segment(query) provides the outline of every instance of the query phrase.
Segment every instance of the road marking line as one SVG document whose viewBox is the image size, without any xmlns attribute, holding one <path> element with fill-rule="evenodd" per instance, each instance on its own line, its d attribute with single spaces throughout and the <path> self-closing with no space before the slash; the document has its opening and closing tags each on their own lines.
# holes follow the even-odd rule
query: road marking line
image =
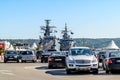
<svg viewBox="0 0 120 80">
<path fill-rule="evenodd" d="M 12 75 L 10 76 L 16 75 L 9 70 L 0 70 L 0 74 L 7 75 Z"/>
<path fill-rule="evenodd" d="M 11 76 L 16 74 L 10 73 L 2 72 L 1 74 L 7 75 L 11 75 Z"/>
</svg>

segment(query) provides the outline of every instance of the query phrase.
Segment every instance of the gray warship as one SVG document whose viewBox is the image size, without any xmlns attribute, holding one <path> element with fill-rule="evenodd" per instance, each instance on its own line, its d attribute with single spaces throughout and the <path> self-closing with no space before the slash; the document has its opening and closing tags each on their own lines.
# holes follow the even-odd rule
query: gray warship
<svg viewBox="0 0 120 80">
<path fill-rule="evenodd" d="M 50 24 L 50 20 L 45 20 L 46 24 L 46 26 L 42 26 L 40 27 L 44 34 L 43 33 L 43 37 L 40 36 L 39 49 L 40 50 L 48 51 L 49 50 L 55 50 L 55 47 L 56 45 L 55 46 L 56 40 L 55 32 L 57 31 L 52 29 L 57 27 L 53 26 L 48 25 Z"/>
<path fill-rule="evenodd" d="M 62 30 L 61 34 L 62 32 L 62 39 L 60 39 L 60 51 L 68 51 L 70 47 L 72 47 L 76 45 L 74 40 L 71 38 L 69 33 L 74 34 L 70 31 L 68 31 L 66 22 L 65 24 L 65 28 L 66 29 Z"/>
</svg>

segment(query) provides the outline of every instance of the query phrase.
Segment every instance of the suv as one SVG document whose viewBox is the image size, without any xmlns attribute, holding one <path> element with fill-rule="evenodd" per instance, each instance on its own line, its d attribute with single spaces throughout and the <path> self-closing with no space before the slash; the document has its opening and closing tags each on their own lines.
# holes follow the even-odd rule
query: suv
<svg viewBox="0 0 120 80">
<path fill-rule="evenodd" d="M 69 74 L 73 71 L 91 71 L 96 74 L 98 73 L 98 60 L 97 59 L 92 52 L 90 48 L 86 47 L 74 47 L 70 48 L 70 49 L 66 58 L 66 67 L 67 65 L 66 70 L 67 74 Z"/>
<path fill-rule="evenodd" d="M 19 56 L 17 52 L 12 50 L 8 50 L 10 51 L 6 51 L 4 57 L 4 63 L 6 63 L 8 61 L 15 61 L 19 62 Z"/>
</svg>

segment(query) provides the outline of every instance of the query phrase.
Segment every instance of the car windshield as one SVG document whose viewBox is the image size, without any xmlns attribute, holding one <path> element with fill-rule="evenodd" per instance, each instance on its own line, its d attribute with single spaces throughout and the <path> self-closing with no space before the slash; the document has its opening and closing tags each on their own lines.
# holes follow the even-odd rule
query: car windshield
<svg viewBox="0 0 120 80">
<path fill-rule="evenodd" d="M 32 55 L 32 51 L 22 51 L 21 54 L 24 55 Z"/>
<path fill-rule="evenodd" d="M 52 52 L 52 56 L 65 56 L 65 53 L 59 52 Z"/>
<path fill-rule="evenodd" d="M 42 55 L 51 55 L 51 52 L 43 52 Z"/>
<path fill-rule="evenodd" d="M 5 54 L 18 54 L 14 51 L 9 51 Z"/>
<path fill-rule="evenodd" d="M 92 55 L 92 51 L 89 49 L 71 49 L 70 55 L 89 55 L 87 56 Z"/>
<path fill-rule="evenodd" d="M 110 52 L 109 57 L 120 57 L 120 52 Z"/>
</svg>

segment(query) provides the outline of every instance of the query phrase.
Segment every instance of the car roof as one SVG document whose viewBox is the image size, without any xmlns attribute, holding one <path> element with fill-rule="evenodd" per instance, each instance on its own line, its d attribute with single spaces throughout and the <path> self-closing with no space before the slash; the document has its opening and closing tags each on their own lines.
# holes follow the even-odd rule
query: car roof
<svg viewBox="0 0 120 80">
<path fill-rule="evenodd" d="M 114 52 L 120 52 L 120 50 L 111 50 L 107 51 L 107 53 Z"/>
</svg>

